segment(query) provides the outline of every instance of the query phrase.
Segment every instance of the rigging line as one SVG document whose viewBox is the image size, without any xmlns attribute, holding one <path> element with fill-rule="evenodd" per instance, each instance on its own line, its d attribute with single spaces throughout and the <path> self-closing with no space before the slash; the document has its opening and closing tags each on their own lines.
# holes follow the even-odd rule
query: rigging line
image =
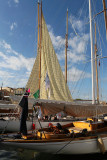
<svg viewBox="0 0 107 160">
<path fill-rule="evenodd" d="M 79 88 L 77 92 L 79 95 L 80 89 L 82 86 L 84 81 L 86 68 L 89 66 L 86 66 L 85 70 L 82 77 L 83 77 L 80 83 Z"/>
<path fill-rule="evenodd" d="M 87 95 L 88 100 L 90 97 L 90 89 L 91 83 L 91 79 L 90 79 L 88 84 L 87 87 L 86 91 L 87 91 L 86 93 Z"/>
<path fill-rule="evenodd" d="M 34 37 L 35 35 L 34 41 L 34 45 L 33 43 L 34 47 L 33 49 L 34 49 L 33 53 L 33 57 L 34 59 L 37 55 L 37 36 L 38 24 L 37 26 L 38 22 L 38 13 L 37 4 L 36 5 L 36 10 L 35 8 L 36 12 L 35 11 L 36 15 L 36 20 L 34 28 L 35 26 L 35 32 Z M 35 2 L 37 3 L 39 2 Z"/>
<path fill-rule="evenodd" d="M 99 84 L 98 82 L 99 86 L 99 92 L 100 94 L 99 95 L 100 100 L 101 98 L 101 91 L 100 90 L 103 90 L 101 88 L 101 84 L 100 71 L 100 66 L 98 64 L 98 70 L 99 82 L 98 80 Z M 102 72 L 102 74 L 103 74 L 103 73 Z"/>
<path fill-rule="evenodd" d="M 20 77 L 18 81 L 17 79 L 15 84 L 14 85 L 14 86 L 18 85 L 19 82 L 21 82 Z M 22 74 L 26 73 L 25 72 L 25 70 L 23 70 Z M 16 76 L 15 74 L 14 79 Z M 17 74 L 17 73 L 16 72 L 16 74 Z M 19 74 L 19 76 L 20 76 L 20 75 Z"/>
<path fill-rule="evenodd" d="M 68 144 L 69 146 L 69 144 L 74 138 L 75 137 L 71 138 L 71 140 L 61 148 L 54 154 L 56 154 L 66 147 Z"/>
<path fill-rule="evenodd" d="M 73 85 L 72 83 L 73 87 L 75 82 L 74 81 L 76 76 L 76 72 L 73 77 L 73 81 L 72 79 L 73 83 Z"/>
<path fill-rule="evenodd" d="M 98 29 L 99 35 L 101 38 L 103 44 L 105 48 L 106 49 L 102 36 L 101 36 L 99 27 L 98 25 Z M 101 42 L 100 41 L 100 43 L 101 43 Z"/>
<path fill-rule="evenodd" d="M 71 87 L 74 86 L 75 82 L 76 73 L 75 71 L 74 76 L 71 77 L 73 77 Z M 70 74 L 68 70 L 68 72 L 70 78 Z"/>
<path fill-rule="evenodd" d="M 82 14 L 83 9 L 85 5 L 85 3 L 88 1 L 85 0 L 82 7 L 79 17 L 79 20 Z"/>
<path fill-rule="evenodd" d="M 4 71 L 4 74 L 1 76 L 3 83 L 7 83 L 5 82 L 8 81 L 9 78 L 13 76 L 12 75 L 6 76 Z M 10 72 L 7 71 L 6 73 L 8 74 Z M 3 78 L 4 76 L 5 80 Z"/>
<path fill-rule="evenodd" d="M 13 77 L 6 77 L 5 80 L 3 78 L 3 84 L 7 85 L 5 84 L 10 81 L 11 83 L 11 80 L 9 80 Z M 6 80 L 6 78 L 7 78 L 7 79 Z"/>
<path fill-rule="evenodd" d="M 71 19 L 71 24 L 74 31 L 76 35 L 77 36 L 83 40 L 84 41 L 88 43 L 88 41 L 86 40 L 77 33 L 75 27 L 74 27 Z"/>
<path fill-rule="evenodd" d="M 70 94 L 73 95 L 74 93 L 74 91 L 78 84 L 80 79 L 81 79 L 82 75 L 84 72 L 85 68 L 87 64 L 88 63 L 86 63 L 82 72 L 79 79 L 76 84 L 72 93 Z"/>
<path fill-rule="evenodd" d="M 75 28 L 74 27 L 72 23 L 72 19 L 71 22 L 71 24 L 74 31 L 77 36 L 81 38 L 79 34 L 77 33 Z"/>
<path fill-rule="evenodd" d="M 82 74 L 81 73 L 81 77 L 78 81 L 78 85 L 80 80 L 81 78 L 82 80 L 82 82 L 80 83 L 82 86 L 83 79 L 85 75 L 85 72 L 87 65 L 86 66 Z M 80 85 L 79 89 L 81 87 Z M 83 77 L 83 78 L 82 79 L 82 77 Z"/>
<path fill-rule="evenodd" d="M 103 83 L 101 85 L 100 66 L 98 71 L 99 71 L 99 85 L 100 87 L 99 88 L 100 88 L 100 97 L 101 97 L 101 100 L 104 100 L 102 98 L 103 97 L 103 94 L 102 94 L 103 92 L 102 92 L 103 91 Z M 103 71 L 103 61 L 102 61 L 102 67 L 101 68 L 102 68 L 102 71 Z M 102 77 L 103 77 L 103 72 L 101 72 L 102 73 Z M 101 65 L 100 65 L 101 66 Z"/>
<path fill-rule="evenodd" d="M 84 76 L 81 82 L 78 90 L 77 92 L 78 96 L 84 83 L 85 73 Z M 87 86 L 84 87 L 84 88 L 85 89 Z"/>
<path fill-rule="evenodd" d="M 102 61 L 102 72 L 101 71 L 102 75 L 101 77 L 100 75 L 100 84 L 102 82 L 102 97 L 104 97 L 104 94 L 106 96 L 104 93 L 104 88 L 105 90 L 104 86 L 104 83 L 102 81 L 104 81 L 102 77 L 104 76 L 104 78 L 106 74 L 103 74 L 104 73 L 106 72 L 103 72 L 104 70 L 104 61 Z M 104 100 L 103 98 L 102 100 Z"/>
<path fill-rule="evenodd" d="M 36 26 L 35 26 L 34 54 L 33 55 L 34 58 L 36 58 L 37 55 L 37 33 L 36 30 L 37 30 L 37 24 L 36 24 Z M 37 18 L 36 18 L 37 19 Z M 37 22 L 36 23 L 37 23 Z"/>
<path fill-rule="evenodd" d="M 75 82 L 74 80 L 76 76 L 76 72 L 73 77 L 73 81 L 72 79 L 73 82 L 71 86 L 74 86 Z M 87 49 L 85 49 L 85 52 L 86 52 Z M 85 57 L 85 53 L 84 54 Z M 88 44 L 88 41 L 87 42 Z"/>
<path fill-rule="evenodd" d="M 94 16 L 96 12 L 96 9 L 94 1 L 92 0 L 93 5 L 94 9 L 94 13 L 95 11 Z"/>
<path fill-rule="evenodd" d="M 85 76 L 85 72 L 82 74 L 84 74 L 81 82 L 79 86 L 79 88 L 77 92 L 79 93 L 80 91 L 81 86 L 82 87 L 84 80 Z M 86 67 L 88 67 L 87 65 Z M 86 71 L 86 68 L 85 69 Z"/>
<path fill-rule="evenodd" d="M 101 45 L 100 34 L 99 37 L 99 49 L 97 44 L 97 51 L 98 55 L 97 53 L 98 57 L 100 55 L 102 58 L 102 49 Z M 97 27 L 97 23 L 96 22 L 96 27 Z M 99 35 L 99 32 L 98 33 Z M 97 28 L 96 28 L 96 29 L 97 29 Z"/>
<path fill-rule="evenodd" d="M 75 85 L 75 83 L 76 71 L 75 74 L 74 74 L 71 87 Z"/>
<path fill-rule="evenodd" d="M 101 53 L 102 53 L 101 41 L 100 36 L 102 38 L 100 33 L 99 25 L 98 25 L 96 21 L 96 29 L 98 30 L 99 40 Z M 103 46 L 104 44 L 103 38 L 102 40 Z"/>
</svg>

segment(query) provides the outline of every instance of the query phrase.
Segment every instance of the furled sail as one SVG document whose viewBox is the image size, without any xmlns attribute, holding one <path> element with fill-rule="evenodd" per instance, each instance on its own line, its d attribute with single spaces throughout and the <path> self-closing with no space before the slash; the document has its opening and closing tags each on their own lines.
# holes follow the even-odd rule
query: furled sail
<svg viewBox="0 0 107 160">
<path fill-rule="evenodd" d="M 42 34 L 41 51 L 41 71 L 40 88 L 40 99 L 44 99 L 59 100 L 68 101 L 72 101 L 72 98 L 69 89 L 67 85 L 59 63 L 54 49 L 52 44 L 51 40 L 44 17 L 42 15 Z M 26 88 L 30 88 L 31 92 L 32 97 L 33 95 L 39 88 L 39 59 L 40 61 L 39 54 L 39 49 L 38 51 L 37 57 L 36 59 L 30 76 L 27 84 Z M 48 80 L 47 78 L 48 76 Z"/>
<path fill-rule="evenodd" d="M 62 111 L 68 115 L 70 115 L 76 117 L 93 117 L 99 115 L 106 114 L 107 112 L 107 105 L 100 105 L 84 104 L 77 104 L 72 102 L 58 101 L 48 100 L 44 100 L 40 99 L 42 100 L 37 100 L 35 101 L 35 105 L 40 105 L 41 109 L 43 115 L 53 115 L 57 113 Z"/>
</svg>

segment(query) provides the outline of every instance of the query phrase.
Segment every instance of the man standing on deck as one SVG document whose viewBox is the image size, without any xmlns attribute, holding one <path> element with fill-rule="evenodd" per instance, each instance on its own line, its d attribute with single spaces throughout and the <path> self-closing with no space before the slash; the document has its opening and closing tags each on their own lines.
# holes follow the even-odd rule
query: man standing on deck
<svg viewBox="0 0 107 160">
<path fill-rule="evenodd" d="M 28 115 L 28 98 L 30 91 L 31 90 L 26 90 L 26 91 L 21 100 L 19 104 L 21 106 L 22 110 L 21 115 L 20 128 L 20 132 L 22 135 L 23 136 L 27 136 L 27 127 L 26 122 Z"/>
</svg>

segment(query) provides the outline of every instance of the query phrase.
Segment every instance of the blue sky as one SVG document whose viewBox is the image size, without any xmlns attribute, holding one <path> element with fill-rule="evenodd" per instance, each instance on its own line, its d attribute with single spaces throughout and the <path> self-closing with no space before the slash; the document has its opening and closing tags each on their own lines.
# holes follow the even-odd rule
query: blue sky
<svg viewBox="0 0 107 160">
<path fill-rule="evenodd" d="M 90 58 L 91 60 L 90 47 L 89 19 L 88 0 L 43 0 L 43 11 L 44 15 L 53 44 L 60 64 L 63 72 L 64 72 L 64 57 L 65 43 L 66 21 L 66 11 L 68 7 L 68 18 L 69 19 L 68 28 L 68 85 L 71 92 L 73 98 L 84 98 L 91 99 L 91 65 Z M 37 36 L 37 0 L 1 0 L 0 7 L 0 85 L 12 87 L 25 87 L 36 56 Z M 107 48 L 106 34 L 104 20 L 104 15 L 102 14 L 93 19 L 93 35 L 94 33 L 94 23 L 97 22 L 97 39 L 98 53 L 99 57 L 106 56 Z M 98 69 L 99 75 L 100 100 L 107 100 L 107 83 L 107 67 L 106 63 L 107 59 L 100 59 L 100 66 Z M 103 9 L 102 0 L 92 0 L 92 13 L 93 17 L 97 12 L 99 12 Z"/>
</svg>

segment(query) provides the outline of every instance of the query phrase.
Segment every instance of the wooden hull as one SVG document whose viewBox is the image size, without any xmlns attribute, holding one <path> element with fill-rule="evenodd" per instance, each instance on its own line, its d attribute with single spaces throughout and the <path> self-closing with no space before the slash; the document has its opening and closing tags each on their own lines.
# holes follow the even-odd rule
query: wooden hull
<svg viewBox="0 0 107 160">
<path fill-rule="evenodd" d="M 6 140 L 0 144 L 2 144 L 7 145 L 20 148 L 32 149 L 36 151 L 48 153 L 57 154 L 87 154 L 102 153 L 101 146 L 99 143 L 97 136 L 92 136 L 94 137 L 85 137 L 70 139 L 49 140 L 10 140 Z M 103 153 L 107 151 L 107 135 L 100 135 L 101 138 L 104 144 L 105 149 Z"/>
</svg>

